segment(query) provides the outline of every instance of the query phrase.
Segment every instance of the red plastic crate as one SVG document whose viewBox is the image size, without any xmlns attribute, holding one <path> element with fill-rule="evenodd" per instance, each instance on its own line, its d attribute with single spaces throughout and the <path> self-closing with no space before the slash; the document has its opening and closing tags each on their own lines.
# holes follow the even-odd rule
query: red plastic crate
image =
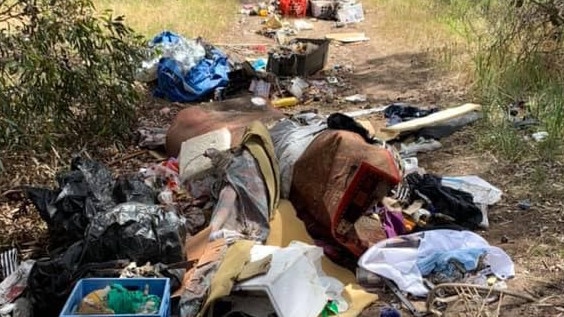
<svg viewBox="0 0 564 317">
<path fill-rule="evenodd" d="M 305 17 L 307 13 L 308 5 L 308 0 L 281 0 L 279 6 L 280 12 L 281 10 L 282 15 L 286 16 L 295 17 Z"/>
</svg>

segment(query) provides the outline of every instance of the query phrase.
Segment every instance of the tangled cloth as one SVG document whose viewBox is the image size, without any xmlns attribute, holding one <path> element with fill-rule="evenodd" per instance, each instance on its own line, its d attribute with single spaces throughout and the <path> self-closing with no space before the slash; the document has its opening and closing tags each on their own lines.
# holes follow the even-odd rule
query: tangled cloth
<svg viewBox="0 0 564 317">
<path fill-rule="evenodd" d="M 113 284 L 107 295 L 107 306 L 116 314 L 153 314 L 158 313 L 161 301 L 159 297 L 155 295 L 147 295 L 143 292 L 138 290 L 132 291 L 127 289 L 123 286 L 118 284 Z"/>
</svg>

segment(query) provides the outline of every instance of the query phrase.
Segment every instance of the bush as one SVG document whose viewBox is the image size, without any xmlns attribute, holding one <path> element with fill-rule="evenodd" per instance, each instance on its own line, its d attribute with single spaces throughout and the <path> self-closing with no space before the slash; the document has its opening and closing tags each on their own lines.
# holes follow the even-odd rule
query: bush
<svg viewBox="0 0 564 317">
<path fill-rule="evenodd" d="M 95 137 L 113 138 L 122 136 L 127 132 L 135 117 L 135 107 L 139 96 L 134 86 L 133 76 L 142 54 L 140 37 L 124 24 L 123 16 L 113 17 L 109 11 L 98 14 L 90 0 L 0 0 L 0 147 L 36 147 L 40 145 L 62 145 L 69 141 L 90 141 Z"/>
<path fill-rule="evenodd" d="M 505 117 L 509 103 L 521 100 L 527 102 L 530 112 L 541 121 L 540 129 L 548 132 L 551 137 L 538 148 L 540 156 L 548 157 L 558 154 L 564 132 L 564 87 L 563 83 L 564 77 L 564 2 L 553 0 L 515 0 L 511 1 L 493 0 L 481 0 L 468 6 L 468 0 L 450 0 L 446 5 L 449 24 L 467 40 L 471 53 L 474 75 L 474 93 L 485 106 L 488 121 L 485 127 L 491 127 L 495 137 L 491 138 L 491 133 L 487 133 L 490 140 L 500 140 L 500 142 L 488 142 L 493 148 L 501 149 L 504 156 L 514 158 L 518 152 L 523 152 L 516 141 L 515 131 L 506 127 Z M 445 0 L 436 0 L 436 4 L 445 8 Z"/>
</svg>

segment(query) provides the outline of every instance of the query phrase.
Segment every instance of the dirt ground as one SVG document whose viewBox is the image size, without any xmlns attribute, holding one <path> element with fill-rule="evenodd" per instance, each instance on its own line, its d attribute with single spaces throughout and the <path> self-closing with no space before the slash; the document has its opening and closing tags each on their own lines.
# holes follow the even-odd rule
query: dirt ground
<svg viewBox="0 0 564 317">
<path fill-rule="evenodd" d="M 442 149 L 419 157 L 419 165 L 428 171 L 440 175 L 478 175 L 504 191 L 503 200 L 489 211 L 490 229 L 480 233 L 491 243 L 507 251 L 516 264 L 516 277 L 507 283 L 510 289 L 532 295 L 545 300 L 541 304 L 525 305 L 510 305 L 502 309 L 502 316 L 564 316 L 564 235 L 561 228 L 564 223 L 564 215 L 561 196 L 564 190 L 563 179 L 558 176 L 564 174 L 564 167 L 556 164 L 546 167 L 553 173 L 544 173 L 538 167 L 539 162 L 522 163 L 518 165 L 503 161 L 488 153 L 478 153 L 475 135 L 481 133 L 478 125 L 463 130 L 444 140 Z M 320 21 L 312 22 L 315 30 L 303 31 L 298 36 L 318 38 L 332 32 L 364 32 L 370 41 L 350 44 L 331 43 L 327 68 L 338 66 L 352 66 L 353 72 L 342 77 L 348 88 L 343 94 L 363 93 L 369 96 L 368 102 L 354 105 L 338 99 L 330 104 L 314 104 L 287 110 L 293 112 L 316 108 L 321 113 L 381 106 L 397 101 L 408 102 L 418 106 L 435 106 L 446 107 L 468 102 L 466 89 L 450 75 L 433 66 L 428 50 L 406 46 L 399 37 L 387 36 L 379 17 L 386 12 L 366 10 L 364 22 L 345 28 L 335 28 L 333 22 Z M 44 161 L 39 153 L 31 153 L 28 161 L 20 161 L 13 157 L 3 157 L 4 163 L 21 172 L 12 172 L 10 178 L 0 181 L 0 191 L 4 192 L 15 185 L 44 183 L 52 180 L 56 170 L 67 165 L 63 160 Z M 40 239 L 44 231 L 37 228 L 38 218 L 32 211 L 21 211 L 18 206 L 0 199 L 2 236 L 27 242 Z M 254 33 L 261 27 L 259 18 L 240 16 L 219 46 L 230 52 L 247 56 L 253 53 L 233 44 L 257 44 L 274 45 L 274 40 Z M 134 145 L 127 144 L 122 147 L 100 148 L 90 144 L 84 154 L 102 158 L 114 168 L 120 170 L 134 170 L 156 159 L 147 154 L 126 158 L 137 150 Z M 140 118 L 139 125 L 166 125 L 182 106 L 158 100 L 150 100 L 144 106 L 145 117 Z M 376 316 L 380 306 L 398 302 L 382 289 L 379 302 L 365 312 L 363 316 Z M 529 199 L 533 206 L 527 210 L 520 210 L 517 205 L 522 199 Z M 159 111 L 168 106 L 172 111 L 166 115 Z M 34 243 L 23 243 L 24 248 Z"/>
</svg>

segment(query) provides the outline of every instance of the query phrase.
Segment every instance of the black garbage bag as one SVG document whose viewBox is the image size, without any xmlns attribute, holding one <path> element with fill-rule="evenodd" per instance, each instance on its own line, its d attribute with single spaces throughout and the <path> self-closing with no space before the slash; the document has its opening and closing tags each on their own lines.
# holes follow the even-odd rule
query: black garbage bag
<svg viewBox="0 0 564 317">
<path fill-rule="evenodd" d="M 164 210 L 162 206 L 144 204 L 133 202 L 128 202 L 117 206 L 109 212 L 98 215 L 92 219 L 85 235 L 84 263 L 93 262 L 103 260 L 126 259 L 139 263 L 152 262 L 172 263 L 185 261 L 184 243 L 186 236 L 185 219 L 173 211 Z"/>
<path fill-rule="evenodd" d="M 40 260 L 35 263 L 28 278 L 27 295 L 34 308 L 35 316 L 58 316 L 68 296 L 72 290 L 73 284 L 73 273 L 76 269 L 79 263 L 82 252 L 82 242 L 78 242 L 67 249 L 68 250 L 55 258 L 48 260 Z"/>
<path fill-rule="evenodd" d="M 115 206 L 111 194 L 114 182 L 111 172 L 103 165 L 95 161 L 83 160 L 79 156 L 71 162 L 71 170 L 57 175 L 58 189 L 53 189 L 26 187 L 25 192 L 40 214 L 43 220 L 48 224 L 51 247 L 67 246 L 82 239 L 86 228 L 90 220 L 95 214 L 109 209 Z"/>
<path fill-rule="evenodd" d="M 144 182 L 139 175 L 131 175 L 129 176 L 119 176 L 115 184 L 113 191 L 113 196 L 114 202 L 118 204 L 128 202 L 135 202 L 147 204 L 154 204 L 156 201 L 156 194 L 154 190 L 146 184 Z"/>
</svg>

